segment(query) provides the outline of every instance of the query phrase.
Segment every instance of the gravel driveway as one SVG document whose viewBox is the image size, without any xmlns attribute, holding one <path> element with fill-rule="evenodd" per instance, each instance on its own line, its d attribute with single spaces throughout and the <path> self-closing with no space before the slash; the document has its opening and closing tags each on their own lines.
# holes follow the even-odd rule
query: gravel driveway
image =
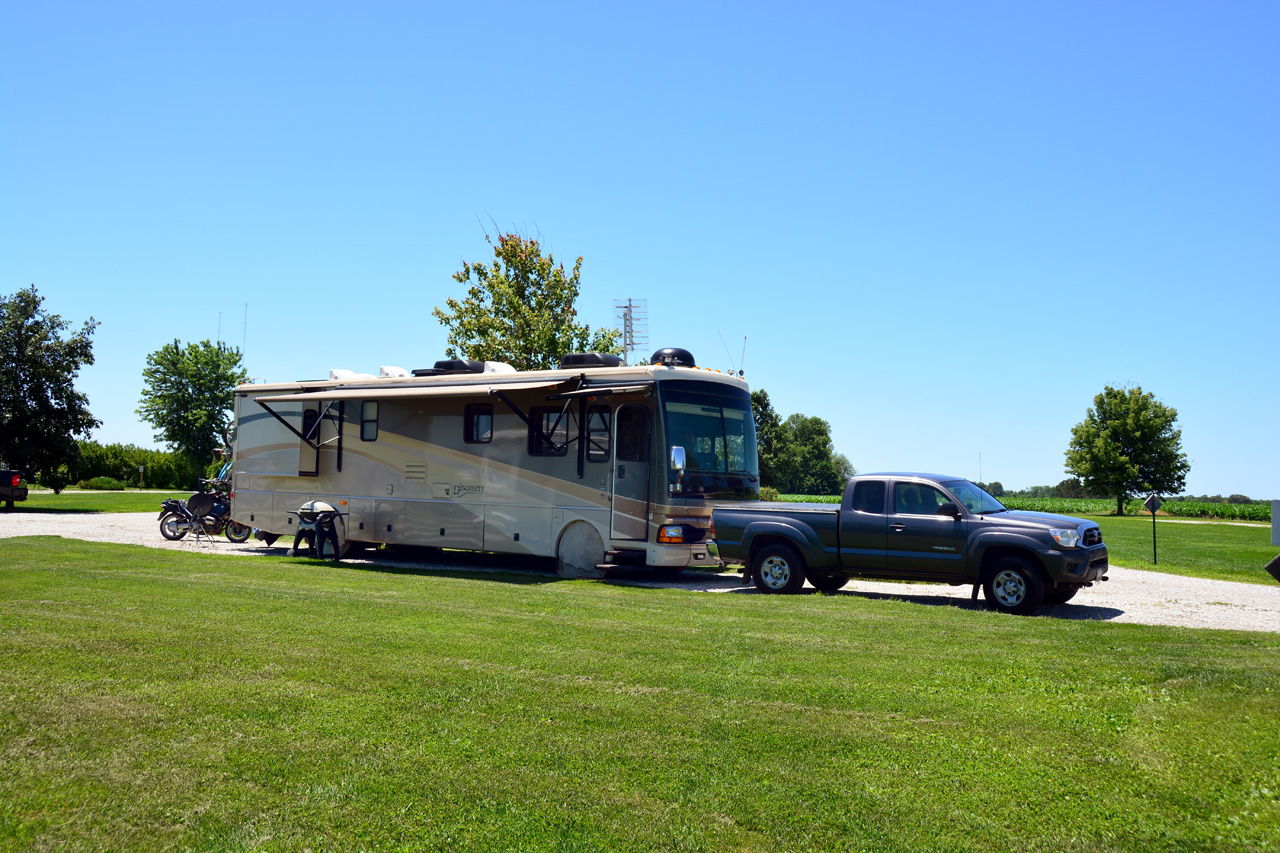
<svg viewBox="0 0 1280 853">
<path fill-rule="evenodd" d="M 1266 586 L 1184 577 L 1112 566 L 1109 581 L 1082 591 L 1070 604 L 1045 607 L 1037 614 L 1045 617 L 1191 627 L 1280 632 L 1280 584 Z M 0 512 L 0 537 L 43 535 L 215 554 L 282 555 L 289 542 L 282 538 L 273 549 L 253 540 L 238 546 L 221 537 L 196 543 L 191 537 L 174 543 L 163 539 L 158 531 L 157 513 L 102 514 L 72 514 Z M 983 600 L 970 601 L 971 587 L 866 581 L 853 581 L 839 594 L 867 598 L 894 598 L 926 605 L 985 608 Z M 437 569 L 546 571 L 543 562 L 519 558 L 423 551 L 439 555 L 434 559 L 394 557 L 351 562 L 375 562 Z M 674 579 L 658 579 L 646 572 L 633 572 L 611 580 L 639 586 L 755 595 L 754 586 L 741 584 L 736 574 L 685 573 Z"/>
</svg>

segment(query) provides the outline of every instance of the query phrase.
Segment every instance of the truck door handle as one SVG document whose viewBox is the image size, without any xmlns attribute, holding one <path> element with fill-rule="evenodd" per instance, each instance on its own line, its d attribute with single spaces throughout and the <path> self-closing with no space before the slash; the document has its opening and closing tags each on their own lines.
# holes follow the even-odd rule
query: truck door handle
<svg viewBox="0 0 1280 853">
<path fill-rule="evenodd" d="M 890 528 L 897 532 L 901 532 L 906 529 L 906 525 L 899 523 L 890 524 Z"/>
</svg>

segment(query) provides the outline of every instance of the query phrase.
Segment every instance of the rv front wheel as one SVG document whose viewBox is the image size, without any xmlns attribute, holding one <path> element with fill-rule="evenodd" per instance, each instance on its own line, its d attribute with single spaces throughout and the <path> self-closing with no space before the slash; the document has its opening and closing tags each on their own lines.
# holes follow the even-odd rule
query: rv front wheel
<svg viewBox="0 0 1280 853">
<path fill-rule="evenodd" d="M 595 577 L 603 577 L 605 573 L 596 567 L 604 563 L 604 543 L 599 533 L 591 523 L 581 521 L 570 524 L 562 533 L 557 550 L 557 572 L 559 576 L 568 578 Z"/>
</svg>

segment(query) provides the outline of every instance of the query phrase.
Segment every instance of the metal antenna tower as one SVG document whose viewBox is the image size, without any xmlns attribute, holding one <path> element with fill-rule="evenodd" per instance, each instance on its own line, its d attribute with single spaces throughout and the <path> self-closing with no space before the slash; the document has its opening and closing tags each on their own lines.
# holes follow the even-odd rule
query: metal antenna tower
<svg viewBox="0 0 1280 853">
<path fill-rule="evenodd" d="M 621 299 L 614 301 L 615 317 L 619 322 L 619 327 L 622 334 L 623 355 L 626 363 L 635 364 L 635 354 L 642 347 L 647 348 L 649 342 L 647 336 L 647 299 Z"/>
</svg>

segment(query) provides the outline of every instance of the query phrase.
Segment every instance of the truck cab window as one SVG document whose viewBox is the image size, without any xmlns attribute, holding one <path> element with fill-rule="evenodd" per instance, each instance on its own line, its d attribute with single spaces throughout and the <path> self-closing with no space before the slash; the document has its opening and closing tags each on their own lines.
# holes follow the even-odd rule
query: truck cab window
<svg viewBox="0 0 1280 853">
<path fill-rule="evenodd" d="M 853 492 L 851 508 L 855 511 L 868 513 L 883 514 L 885 502 L 886 484 L 881 481 L 865 481 L 856 484 Z"/>
<path fill-rule="evenodd" d="M 895 498 L 895 513 L 911 515 L 935 515 L 939 506 L 950 499 L 938 490 L 926 485 L 915 483 L 897 483 L 894 490 Z"/>
</svg>

